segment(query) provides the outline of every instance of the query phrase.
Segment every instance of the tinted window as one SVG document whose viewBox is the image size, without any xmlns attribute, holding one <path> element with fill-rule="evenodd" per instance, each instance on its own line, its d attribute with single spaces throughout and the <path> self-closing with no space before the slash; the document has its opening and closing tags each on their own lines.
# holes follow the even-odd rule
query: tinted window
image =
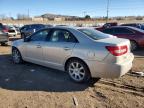
<svg viewBox="0 0 144 108">
<path fill-rule="evenodd" d="M 123 28 L 114 28 L 114 34 L 132 34 L 133 32 L 127 29 Z"/>
<path fill-rule="evenodd" d="M 31 41 L 45 41 L 48 35 L 49 31 L 50 30 L 45 30 L 38 32 L 33 35 L 32 34 Z"/>
<path fill-rule="evenodd" d="M 144 30 L 144 25 L 141 25 L 141 29 Z"/>
<path fill-rule="evenodd" d="M 0 31 L 3 27 L 3 26 L 0 22 Z"/>
<path fill-rule="evenodd" d="M 4 27 L 0 26 L 0 30 L 2 30 L 2 28 Z"/>
<path fill-rule="evenodd" d="M 107 29 L 103 30 L 103 32 L 109 34 L 113 34 L 113 29 Z"/>
<path fill-rule="evenodd" d="M 52 34 L 51 35 L 50 41 L 53 42 L 76 42 L 76 38 L 72 35 L 73 34 L 68 31 L 64 30 L 54 30 Z"/>
<path fill-rule="evenodd" d="M 20 29 L 23 30 L 27 30 L 31 28 L 31 26 L 29 25 L 25 25 L 27 26 L 24 26 Z"/>
</svg>

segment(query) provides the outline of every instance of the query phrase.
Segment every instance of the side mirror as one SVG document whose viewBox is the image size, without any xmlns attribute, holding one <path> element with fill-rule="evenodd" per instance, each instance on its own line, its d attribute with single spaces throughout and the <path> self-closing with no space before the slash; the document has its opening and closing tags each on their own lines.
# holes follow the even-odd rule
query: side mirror
<svg viewBox="0 0 144 108">
<path fill-rule="evenodd" d="M 27 39 L 25 35 L 23 36 L 24 42 L 27 42 Z"/>
<path fill-rule="evenodd" d="M 29 42 L 30 41 L 30 37 L 25 35 L 24 36 L 24 42 Z"/>
</svg>

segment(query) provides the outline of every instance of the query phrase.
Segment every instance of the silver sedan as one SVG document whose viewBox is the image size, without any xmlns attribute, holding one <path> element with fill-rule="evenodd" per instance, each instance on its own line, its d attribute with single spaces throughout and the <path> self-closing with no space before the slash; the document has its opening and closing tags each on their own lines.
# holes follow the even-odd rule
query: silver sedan
<svg viewBox="0 0 144 108">
<path fill-rule="evenodd" d="M 76 28 L 70 27 L 59 26 L 55 27 L 52 27 L 40 30 L 32 35 L 23 39 L 15 41 L 12 44 L 12 54 L 13 62 L 18 64 L 23 62 L 23 60 L 26 61 L 45 66 L 68 72 L 71 79 L 75 81 L 76 82 L 83 82 L 88 81 L 91 77 L 98 78 L 117 78 L 124 75 L 126 73 L 132 68 L 132 62 L 134 58 L 133 54 L 130 51 L 130 44 L 129 40 L 125 39 L 116 38 L 116 37 L 111 35 L 105 34 L 90 28 Z"/>
</svg>

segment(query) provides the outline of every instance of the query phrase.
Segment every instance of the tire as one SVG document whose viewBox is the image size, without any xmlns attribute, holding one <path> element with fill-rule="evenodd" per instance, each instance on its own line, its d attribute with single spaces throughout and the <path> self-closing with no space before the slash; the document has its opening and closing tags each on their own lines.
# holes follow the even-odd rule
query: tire
<svg viewBox="0 0 144 108">
<path fill-rule="evenodd" d="M 23 38 L 24 40 L 25 35 L 23 32 L 21 35 L 22 40 Z"/>
<path fill-rule="evenodd" d="M 134 41 L 130 41 L 131 45 L 131 51 L 133 51 L 137 50 L 138 46 L 138 44 Z"/>
<path fill-rule="evenodd" d="M 78 59 L 72 59 L 74 60 L 70 60 L 67 64 L 66 67 L 66 71 L 67 71 L 69 75 L 72 80 L 78 83 L 87 82 L 89 81 L 91 77 L 90 72 L 86 64 L 82 61 Z"/>
<path fill-rule="evenodd" d="M 12 51 L 12 61 L 16 64 L 21 64 L 23 61 L 22 57 L 18 49 L 17 48 L 13 48 Z"/>
<path fill-rule="evenodd" d="M 7 46 L 8 44 L 4 42 L 3 43 L 2 41 L 1 46 Z"/>
</svg>

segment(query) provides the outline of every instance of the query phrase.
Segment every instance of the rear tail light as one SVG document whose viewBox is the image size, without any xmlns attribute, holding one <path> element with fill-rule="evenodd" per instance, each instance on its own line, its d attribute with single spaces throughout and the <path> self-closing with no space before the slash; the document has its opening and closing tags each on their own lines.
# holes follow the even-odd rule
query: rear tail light
<svg viewBox="0 0 144 108">
<path fill-rule="evenodd" d="M 106 46 L 106 48 L 112 55 L 116 56 L 120 56 L 126 54 L 128 52 L 128 48 L 127 45 L 123 45 L 125 46 Z"/>
<path fill-rule="evenodd" d="M 2 31 L 6 33 L 8 32 L 8 29 L 5 27 Z"/>
</svg>

